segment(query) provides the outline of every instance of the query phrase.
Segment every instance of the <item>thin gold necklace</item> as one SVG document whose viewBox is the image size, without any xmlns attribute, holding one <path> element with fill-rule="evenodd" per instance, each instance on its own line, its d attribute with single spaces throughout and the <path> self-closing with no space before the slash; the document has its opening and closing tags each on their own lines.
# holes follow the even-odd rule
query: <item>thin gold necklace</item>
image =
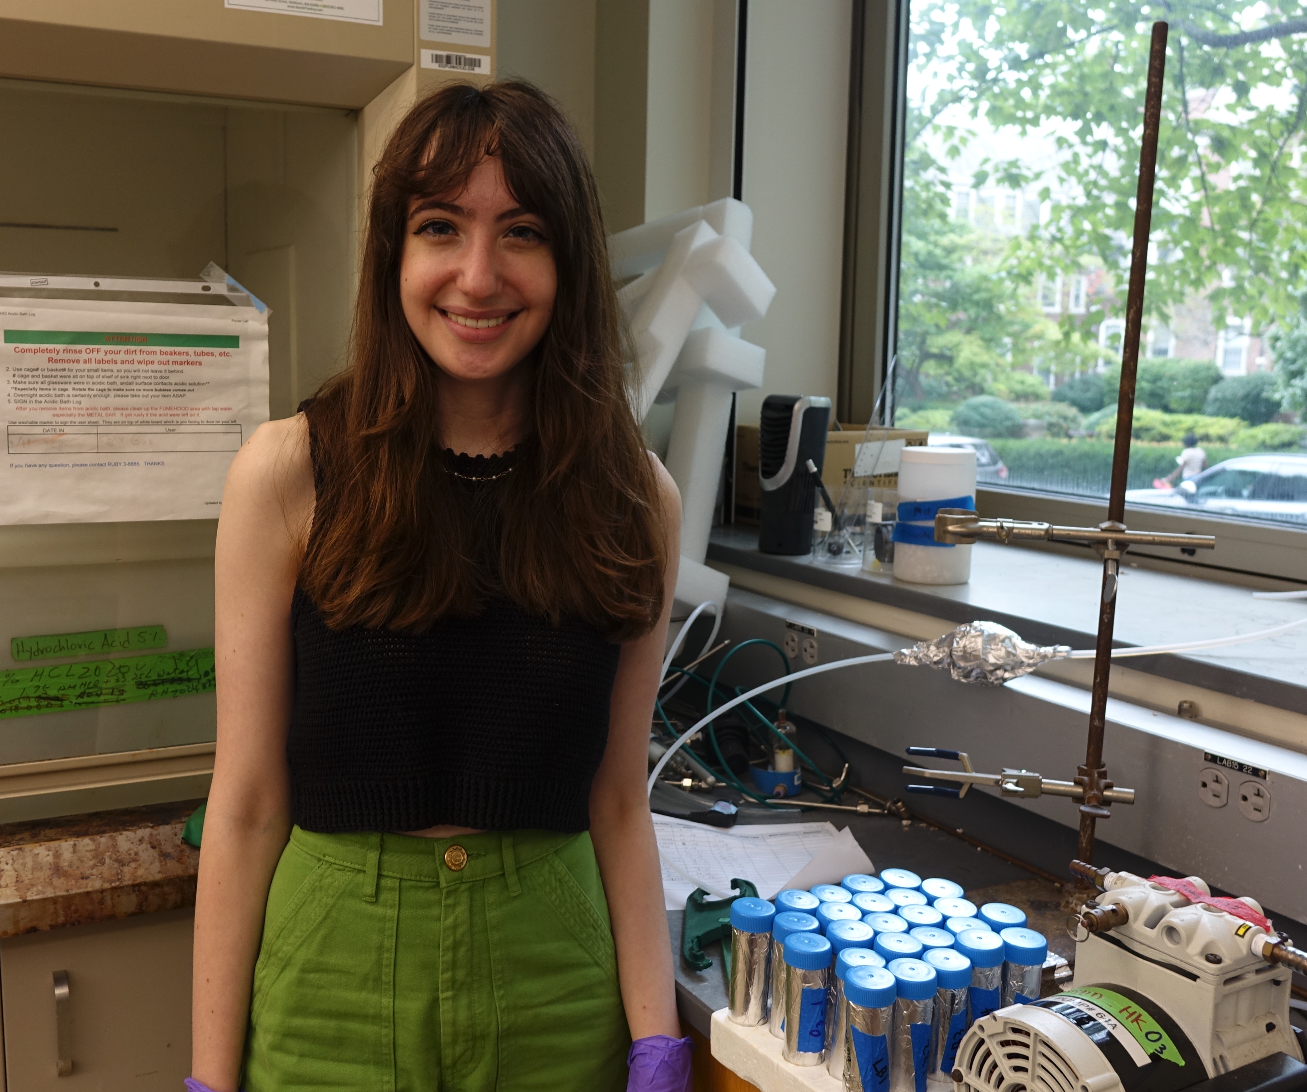
<svg viewBox="0 0 1307 1092">
<path fill-rule="evenodd" d="M 466 475 L 450 468 L 446 468 L 448 473 L 461 480 L 472 482 L 490 482 L 498 480 L 511 473 L 515 466 L 510 466 L 496 474 L 482 476 Z"/>
</svg>

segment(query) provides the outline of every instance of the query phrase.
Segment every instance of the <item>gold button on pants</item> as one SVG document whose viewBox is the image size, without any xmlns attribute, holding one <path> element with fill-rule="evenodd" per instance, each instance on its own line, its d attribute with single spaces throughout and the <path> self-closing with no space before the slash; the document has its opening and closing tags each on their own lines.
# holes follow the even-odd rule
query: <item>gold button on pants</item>
<svg viewBox="0 0 1307 1092">
<path fill-rule="evenodd" d="M 468 853 L 462 846 L 454 845 L 445 850 L 444 861 L 449 869 L 456 872 L 464 869 L 468 862 Z"/>
</svg>

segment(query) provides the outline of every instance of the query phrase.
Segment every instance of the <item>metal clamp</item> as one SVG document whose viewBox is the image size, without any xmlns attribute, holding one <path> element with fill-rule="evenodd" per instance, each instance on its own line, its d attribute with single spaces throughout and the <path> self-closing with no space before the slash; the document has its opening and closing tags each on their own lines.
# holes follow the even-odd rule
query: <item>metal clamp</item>
<svg viewBox="0 0 1307 1092">
<path fill-rule="evenodd" d="M 1042 522 L 1032 522 L 1003 519 L 981 519 L 974 511 L 958 509 L 940 509 L 935 518 L 935 541 L 949 544 L 973 544 L 980 540 L 996 541 L 1005 544 L 1027 541 L 1063 541 L 1097 545 L 1118 555 L 1131 545 L 1148 545 L 1187 548 L 1213 549 L 1216 545 L 1214 536 L 1171 533 L 1137 532 L 1128 530 L 1120 523 L 1108 523 L 1095 527 L 1060 526 Z"/>
<path fill-rule="evenodd" d="M 1080 801 L 1084 799 L 1085 788 L 1077 783 L 1042 777 L 1039 773 L 1022 769 L 1004 768 L 1000 774 L 974 772 L 965 753 L 933 748 L 908 747 L 908 754 L 955 759 L 963 764 L 963 771 L 958 771 L 907 766 L 903 767 L 904 774 L 963 785 L 961 790 L 951 790 L 941 786 L 908 785 L 908 791 L 963 796 L 973 784 L 997 787 L 1003 796 L 1035 798 L 1045 794 L 1067 797 Z M 1102 800 L 1131 805 L 1135 802 L 1135 790 L 1127 788 L 1115 788 L 1108 782 L 1101 793 Z"/>
<path fill-rule="evenodd" d="M 69 1076 L 73 1071 L 70 990 L 67 970 L 59 970 L 52 972 L 56 1022 L 57 1055 L 56 1072 L 59 1077 Z"/>
</svg>

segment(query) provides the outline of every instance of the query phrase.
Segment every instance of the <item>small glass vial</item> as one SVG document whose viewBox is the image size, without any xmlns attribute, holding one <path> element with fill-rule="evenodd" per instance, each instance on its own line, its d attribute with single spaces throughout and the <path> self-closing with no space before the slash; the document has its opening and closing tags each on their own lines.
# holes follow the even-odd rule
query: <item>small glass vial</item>
<svg viewBox="0 0 1307 1092">
<path fill-rule="evenodd" d="M 948 898 L 946 899 L 937 899 L 932 903 L 933 907 L 939 911 L 945 919 L 956 917 L 978 917 L 978 907 L 972 902 L 964 898 Z"/>
<path fill-rule="evenodd" d="M 936 907 L 928 905 L 905 905 L 898 910 L 899 916 L 903 917 L 912 927 L 925 926 L 940 926 L 944 920 L 944 916 Z"/>
<path fill-rule="evenodd" d="M 881 893 L 886 885 L 877 877 L 865 874 L 852 874 L 843 878 L 840 885 L 846 889 L 852 896 L 861 893 Z"/>
<path fill-rule="evenodd" d="M 852 904 L 858 907 L 864 915 L 875 913 L 895 913 L 896 907 L 883 892 L 860 892 L 853 895 Z"/>
<path fill-rule="evenodd" d="M 773 756 L 772 769 L 776 772 L 792 773 L 796 768 L 792 740 L 795 733 L 795 726 L 786 720 L 786 710 L 780 709 L 775 727 L 778 734 L 773 736 Z"/>
<path fill-rule="evenodd" d="M 877 933 L 873 942 L 873 950 L 882 956 L 887 962 L 902 958 L 919 958 L 924 950 L 923 944 L 907 932 Z"/>
<path fill-rule="evenodd" d="M 775 907 L 765 900 L 747 897 L 736 899 L 731 906 L 731 971 L 728 1016 L 735 1023 L 751 1027 L 766 1024 L 769 983 L 771 937 Z"/>
<path fill-rule="evenodd" d="M 897 979 L 886 968 L 856 967 L 848 971 L 844 984 L 846 1003 L 846 1031 L 840 1072 L 846 1092 L 888 1092 L 890 1073 L 890 1042 L 892 1037 L 894 1008 L 897 995 Z M 834 1068 L 827 1070 L 834 1076 Z"/>
<path fill-rule="evenodd" d="M 1004 958 L 1002 1003 L 1004 1007 L 1015 1004 L 1026 1004 L 1039 999 L 1041 991 L 1042 968 L 1047 955 L 1047 942 L 1045 937 L 1036 931 L 1021 927 L 1008 927 L 998 933 L 1004 945 Z"/>
<path fill-rule="evenodd" d="M 927 878 L 921 881 L 921 889 L 928 898 L 932 904 L 941 899 L 961 898 L 964 894 L 964 890 L 960 885 L 953 881 L 941 878 Z"/>
<path fill-rule="evenodd" d="M 995 902 L 983 904 L 980 908 L 978 916 L 996 932 L 1009 927 L 1024 927 L 1027 922 L 1026 914 L 1017 907 L 1007 904 Z"/>
<path fill-rule="evenodd" d="M 955 949 L 970 959 L 972 964 L 972 977 L 969 992 L 969 1022 L 974 1023 L 998 1009 L 1002 1003 L 1001 994 L 1005 948 L 1004 942 L 998 933 L 986 928 L 967 930 L 956 935 Z"/>
<path fill-rule="evenodd" d="M 916 890 L 920 888 L 922 882 L 921 877 L 907 869 L 893 868 L 881 869 L 880 877 L 885 884 L 887 889 L 899 888 L 901 889 Z"/>
<path fill-rule="evenodd" d="M 958 1048 L 969 1026 L 968 1017 L 969 1003 L 968 992 L 972 975 L 971 961 L 963 954 L 952 949 L 933 949 L 925 953 L 924 960 L 936 970 L 937 987 L 932 1038 L 932 1061 L 928 1082 L 953 1087 L 952 1075 Z"/>
<path fill-rule="evenodd" d="M 833 923 L 840 921 L 855 921 L 862 924 L 862 913 L 850 903 L 823 902 L 814 913 L 820 924 L 822 933 L 826 934 Z"/>
<path fill-rule="evenodd" d="M 885 960 L 869 948 L 854 946 L 836 947 L 842 940 L 841 934 L 852 931 L 855 924 L 869 931 L 869 927 L 859 923 L 837 923 L 829 937 L 836 952 L 828 1013 L 826 1047 L 828 1071 L 835 1079 L 840 1079 L 843 1073 L 844 1053 L 844 1036 L 847 1025 L 843 984 L 848 972 L 855 967 L 884 967 Z"/>
<path fill-rule="evenodd" d="M 816 918 L 810 914 L 794 911 L 778 912 L 773 920 L 770 971 L 768 1028 L 772 1035 L 782 1039 L 785 1010 L 785 995 L 786 966 L 783 953 L 785 940 L 793 933 L 811 932 L 819 933 L 819 924 Z"/>
<path fill-rule="evenodd" d="M 787 966 L 785 981 L 784 1045 L 781 1053 L 785 1061 L 802 1066 L 819 1066 L 825 1059 L 826 1024 L 832 968 L 832 948 L 828 939 L 815 932 L 800 932 L 787 936 L 784 947 L 784 960 Z"/>
<path fill-rule="evenodd" d="M 892 960 L 886 967 L 896 979 L 896 995 L 890 1053 L 891 1072 L 889 1092 L 925 1092 L 931 1059 L 931 1042 L 937 982 L 936 970 L 921 959 L 905 958 Z"/>
</svg>

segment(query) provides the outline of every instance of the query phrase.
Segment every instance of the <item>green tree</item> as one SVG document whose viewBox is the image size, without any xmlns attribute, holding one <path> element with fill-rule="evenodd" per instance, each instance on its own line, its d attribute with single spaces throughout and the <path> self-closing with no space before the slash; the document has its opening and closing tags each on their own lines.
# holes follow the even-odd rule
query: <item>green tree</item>
<svg viewBox="0 0 1307 1092">
<path fill-rule="evenodd" d="M 1212 387 L 1208 393 L 1203 412 L 1209 416 L 1224 417 L 1236 417 L 1254 426 L 1268 423 L 1280 410 L 1280 397 L 1275 393 L 1276 381 L 1272 374 L 1266 372 L 1227 378 Z"/>
<path fill-rule="evenodd" d="M 1281 398 L 1284 408 L 1293 412 L 1301 413 L 1307 409 L 1307 297 L 1304 297 L 1302 309 L 1298 315 L 1281 323 L 1268 335 L 1268 342 L 1275 359 L 1276 393 Z"/>
</svg>

